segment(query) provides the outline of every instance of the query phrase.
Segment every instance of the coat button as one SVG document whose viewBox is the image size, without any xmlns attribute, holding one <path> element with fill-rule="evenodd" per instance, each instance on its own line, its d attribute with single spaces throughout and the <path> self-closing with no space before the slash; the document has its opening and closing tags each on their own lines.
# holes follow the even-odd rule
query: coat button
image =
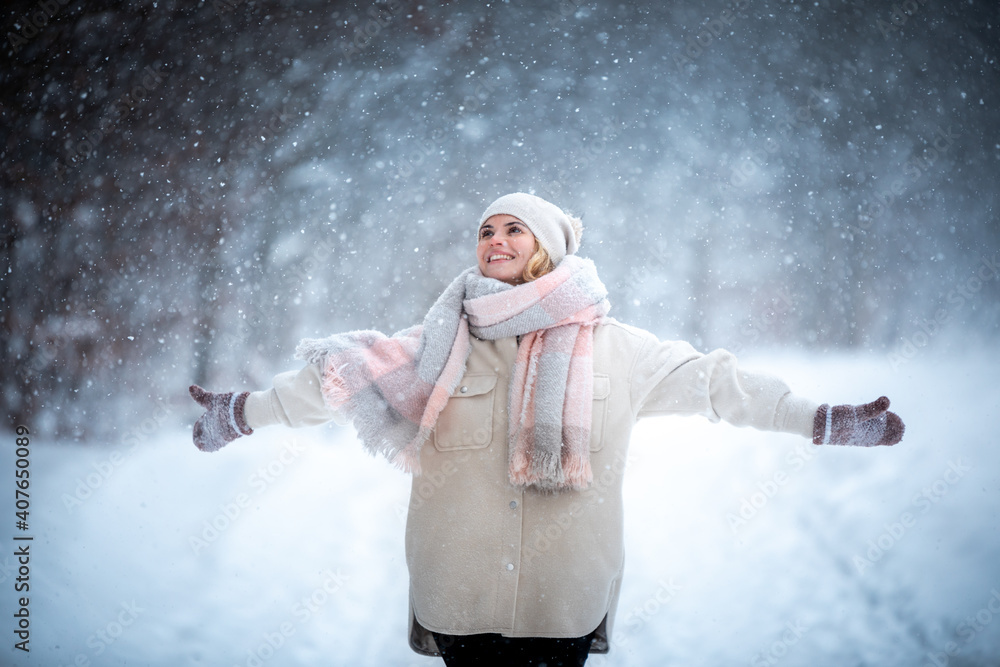
<svg viewBox="0 0 1000 667">
<path fill-rule="evenodd" d="M 463 386 L 460 388 L 460 392 L 463 393 L 463 394 L 468 392 L 468 388 L 467 386 Z"/>
<path fill-rule="evenodd" d="M 509 563 L 505 566 L 508 571 L 512 571 L 514 568 L 514 567 L 513 563 Z"/>
<path fill-rule="evenodd" d="M 512 500 L 509 505 L 511 509 L 516 509 L 518 504 L 517 501 Z"/>
</svg>

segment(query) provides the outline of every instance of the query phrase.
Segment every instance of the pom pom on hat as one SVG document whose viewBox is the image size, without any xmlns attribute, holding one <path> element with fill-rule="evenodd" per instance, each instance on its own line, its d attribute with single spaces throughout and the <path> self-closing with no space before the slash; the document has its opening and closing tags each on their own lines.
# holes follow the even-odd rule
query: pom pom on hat
<svg viewBox="0 0 1000 667">
<path fill-rule="evenodd" d="M 495 215 L 505 214 L 513 216 L 524 222 L 548 253 L 554 264 L 558 264 L 567 254 L 573 254 L 578 250 L 583 230 L 581 220 L 564 212 L 557 206 L 537 196 L 525 193 L 511 193 L 496 199 L 484 212 L 479 222 L 479 228 L 489 218 Z"/>
</svg>

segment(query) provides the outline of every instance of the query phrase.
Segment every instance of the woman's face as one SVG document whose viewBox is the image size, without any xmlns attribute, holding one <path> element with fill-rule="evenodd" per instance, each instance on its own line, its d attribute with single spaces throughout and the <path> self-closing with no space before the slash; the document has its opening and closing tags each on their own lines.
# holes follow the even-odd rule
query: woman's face
<svg viewBox="0 0 1000 667">
<path fill-rule="evenodd" d="M 511 284 L 519 284 L 522 280 L 522 275 L 528 261 L 535 252 L 535 237 L 523 222 L 509 214 L 498 214 L 487 219 L 479 229 L 477 252 L 479 268 L 483 275 Z"/>
</svg>

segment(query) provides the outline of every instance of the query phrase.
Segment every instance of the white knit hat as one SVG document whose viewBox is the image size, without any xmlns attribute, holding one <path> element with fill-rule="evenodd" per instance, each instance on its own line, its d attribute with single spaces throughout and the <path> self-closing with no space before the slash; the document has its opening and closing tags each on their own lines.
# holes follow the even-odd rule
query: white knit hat
<svg viewBox="0 0 1000 667">
<path fill-rule="evenodd" d="M 503 196 L 494 201 L 483 214 L 479 222 L 479 228 L 490 217 L 500 214 L 512 215 L 520 220 L 527 226 L 547 252 L 554 264 L 558 264 L 567 254 L 573 254 L 578 250 L 582 232 L 582 223 L 579 218 L 567 214 L 554 204 L 534 195 L 523 193 L 511 193 Z"/>
</svg>

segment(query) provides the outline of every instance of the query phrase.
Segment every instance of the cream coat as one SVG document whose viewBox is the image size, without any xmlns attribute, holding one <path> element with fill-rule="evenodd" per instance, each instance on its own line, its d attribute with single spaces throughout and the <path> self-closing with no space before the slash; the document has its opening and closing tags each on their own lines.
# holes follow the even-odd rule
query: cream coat
<svg viewBox="0 0 1000 667">
<path fill-rule="evenodd" d="M 608 318 L 594 330 L 594 395 L 591 455 L 594 482 L 588 491 L 551 494 L 519 490 L 508 483 L 506 396 L 517 344 L 513 337 L 492 341 L 473 339 L 466 373 L 421 452 L 422 476 L 413 477 L 406 533 L 406 557 L 410 574 L 410 643 L 415 651 L 432 655 L 438 652 L 429 630 L 453 635 L 492 632 L 510 636 L 578 637 L 598 629 L 592 652 L 608 651 L 623 568 L 622 482 L 632 426 L 640 417 L 701 414 L 712 420 L 811 437 L 817 403 L 795 396 L 783 382 L 771 376 L 740 371 L 733 355 L 721 349 L 702 355 L 685 342 L 659 341 L 651 334 Z M 276 376 L 273 390 L 252 393 L 246 404 L 246 417 L 252 428 L 278 423 L 299 427 L 341 418 L 324 405 L 320 392 L 318 371 L 313 367 Z"/>
</svg>

